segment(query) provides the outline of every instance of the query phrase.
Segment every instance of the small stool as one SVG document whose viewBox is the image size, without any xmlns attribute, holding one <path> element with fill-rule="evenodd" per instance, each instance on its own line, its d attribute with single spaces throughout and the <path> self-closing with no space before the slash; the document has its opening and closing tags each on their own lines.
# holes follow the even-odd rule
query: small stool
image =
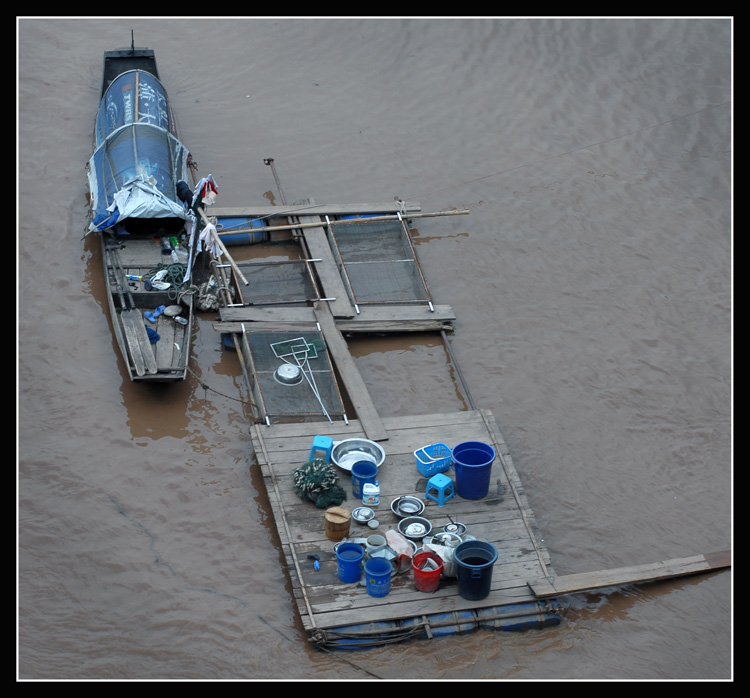
<svg viewBox="0 0 750 698">
<path fill-rule="evenodd" d="M 456 496 L 453 480 L 441 473 L 432 476 L 428 481 L 426 488 L 425 499 L 429 498 L 435 500 L 441 508 L 447 500 Z"/>
<path fill-rule="evenodd" d="M 310 453 L 308 460 L 312 460 L 318 458 L 329 463 L 331 462 L 333 439 L 330 437 L 320 435 L 316 435 L 314 438 Z"/>
</svg>

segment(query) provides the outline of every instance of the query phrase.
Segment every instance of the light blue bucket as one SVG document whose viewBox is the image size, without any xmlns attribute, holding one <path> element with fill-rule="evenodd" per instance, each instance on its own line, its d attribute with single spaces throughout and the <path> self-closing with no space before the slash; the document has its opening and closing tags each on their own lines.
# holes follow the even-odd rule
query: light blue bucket
<svg viewBox="0 0 750 698">
<path fill-rule="evenodd" d="M 390 561 L 382 557 L 370 557 L 365 564 L 365 568 L 366 590 L 369 595 L 375 597 L 383 597 L 389 594 L 391 583 L 392 565 Z"/>
</svg>

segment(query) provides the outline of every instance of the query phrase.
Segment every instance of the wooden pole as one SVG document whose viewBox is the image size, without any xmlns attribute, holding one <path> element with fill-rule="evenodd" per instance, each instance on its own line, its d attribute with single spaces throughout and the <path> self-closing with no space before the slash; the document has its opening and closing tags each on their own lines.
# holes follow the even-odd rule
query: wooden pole
<svg viewBox="0 0 750 698">
<path fill-rule="evenodd" d="M 208 220 L 202 207 L 198 206 L 196 209 L 204 222 L 205 225 L 211 225 L 212 229 L 212 233 L 214 238 L 221 249 L 223 254 L 227 259 L 240 280 L 247 286 L 249 283 L 242 273 L 229 253 L 217 233 L 215 227 Z"/>
<path fill-rule="evenodd" d="M 390 214 L 381 216 L 371 216 L 364 218 L 341 220 L 330 220 L 329 225 L 338 225 L 353 224 L 365 222 L 400 221 L 398 214 Z M 408 214 L 401 216 L 408 219 L 456 215 L 464 215 L 470 212 L 466 209 L 461 210 L 418 214 Z M 278 231 L 300 229 L 311 227 L 320 227 L 321 223 L 302 223 L 274 226 L 268 226 L 267 230 L 274 232 Z M 245 228 L 238 228 L 218 233 L 219 236 L 223 235 L 226 236 L 250 232 L 258 232 L 261 228 L 247 227 Z"/>
</svg>

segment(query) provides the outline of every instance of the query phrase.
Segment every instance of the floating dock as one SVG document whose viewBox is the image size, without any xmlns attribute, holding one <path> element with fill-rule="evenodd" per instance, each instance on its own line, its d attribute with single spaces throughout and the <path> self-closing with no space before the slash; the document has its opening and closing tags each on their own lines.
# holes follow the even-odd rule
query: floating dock
<svg viewBox="0 0 750 698">
<path fill-rule="evenodd" d="M 369 596 L 362 584 L 343 584 L 337 580 L 337 564 L 332 542 L 326 538 L 323 511 L 295 495 L 291 472 L 308 459 L 312 439 L 317 433 L 338 440 L 367 437 L 358 420 L 319 425 L 312 432 L 309 424 L 253 425 L 253 443 L 273 510 L 302 622 L 316 643 L 323 645 L 379 644 L 412 637 L 429 637 L 472 630 L 480 626 L 498 628 L 541 627 L 559 622 L 555 600 L 538 600 L 527 584 L 528 579 L 553 575 L 548 554 L 542 544 L 524 490 L 492 414 L 484 409 L 454 413 L 382 418 L 387 440 L 380 442 L 387 455 L 379 470 L 380 504 L 375 510 L 380 532 L 397 526 L 399 519 L 390 509 L 390 502 L 401 495 L 425 496 L 426 479 L 417 471 L 414 452 L 427 444 L 441 442 L 454 444 L 470 439 L 492 444 L 498 453 L 493 468 L 489 495 L 480 500 L 450 499 L 442 507 L 430 499 L 422 515 L 437 528 L 459 520 L 475 538 L 492 543 L 498 549 L 498 559 L 493 569 L 490 594 L 480 602 L 464 600 L 459 594 L 456 578 L 443 578 L 436 593 L 417 592 L 411 568 L 392 577 L 390 594 L 379 599 Z M 352 496 L 348 478 L 343 477 L 347 498 L 341 505 L 351 510 L 362 504 Z M 364 537 L 374 532 L 352 520 L 350 538 Z M 316 570 L 311 554 L 320 558 L 320 568 Z"/>
<path fill-rule="evenodd" d="M 412 243 L 409 225 L 411 218 L 468 213 L 456 210 L 424 215 L 416 202 L 322 207 L 307 199 L 292 205 L 213 210 L 203 221 L 212 227 L 220 252 L 212 263 L 222 307 L 214 329 L 234 343 L 252 399 L 253 419 L 251 434 L 255 458 L 262 473 L 302 623 L 319 649 L 359 649 L 408 640 L 468 632 L 476 629 L 517 630 L 552 626 L 561 622 L 556 590 L 564 594 L 614 583 L 622 584 L 728 567 L 730 554 L 682 559 L 648 566 L 560 578 L 554 571 L 510 453 L 491 412 L 474 405 L 446 339 L 456 319 L 450 306 L 434 304 Z M 295 494 L 293 472 L 311 459 L 311 447 L 316 436 L 330 437 L 334 443 L 353 438 L 374 440 L 386 454 L 379 471 L 380 503 L 375 509 L 380 534 L 397 527 L 399 520 L 389 503 L 406 494 L 425 500 L 424 516 L 432 523 L 433 531 L 460 521 L 472 537 L 497 548 L 488 595 L 477 602 L 461 596 L 457 578 L 443 575 L 436 592 L 417 591 L 411 568 L 398 570 L 391 578 L 390 592 L 384 597 L 369 596 L 363 581 L 347 584 L 339 581 L 334 543 L 326 537 L 325 511 Z M 347 345 L 347 336 L 359 333 L 374 335 L 405 332 L 440 333 L 469 406 L 465 411 L 406 416 L 381 415 L 376 408 Z M 451 498 L 442 505 L 425 497 L 427 479 L 417 469 L 415 450 L 440 442 L 452 448 L 465 441 L 479 441 L 495 447 L 489 493 L 480 499 Z M 285 384 L 277 371 L 290 355 L 303 370 L 307 383 Z M 363 503 L 352 496 L 351 474 L 341 469 L 339 482 L 347 495 L 341 506 L 351 511 Z M 352 519 L 348 540 L 364 539 L 374 531 Z M 306 348 L 301 363 L 295 347 Z"/>
</svg>

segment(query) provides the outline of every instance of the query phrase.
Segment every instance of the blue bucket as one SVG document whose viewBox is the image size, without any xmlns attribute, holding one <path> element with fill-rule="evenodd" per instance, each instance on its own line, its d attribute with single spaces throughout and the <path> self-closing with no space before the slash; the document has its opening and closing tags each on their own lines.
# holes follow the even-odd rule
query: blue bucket
<svg viewBox="0 0 750 698">
<path fill-rule="evenodd" d="M 461 542 L 454 550 L 459 593 L 462 598 L 473 601 L 484 599 L 489 595 L 492 577 L 493 566 L 498 556 L 498 550 L 490 543 L 474 540 Z"/>
<path fill-rule="evenodd" d="M 382 557 L 370 557 L 365 564 L 366 589 L 368 594 L 374 597 L 384 597 L 389 593 L 391 584 L 392 565 L 390 561 Z"/>
<path fill-rule="evenodd" d="M 338 566 L 338 580 L 345 583 L 355 583 L 360 581 L 361 577 L 361 563 L 364 556 L 364 549 L 359 544 L 347 542 L 337 546 L 336 551 Z"/>
<path fill-rule="evenodd" d="M 456 478 L 455 482 L 457 494 L 465 499 L 475 500 L 485 497 L 489 491 L 490 480 L 492 464 L 496 455 L 495 448 L 485 443 L 477 441 L 468 441 L 457 444 L 452 452 L 452 462 Z"/>
<path fill-rule="evenodd" d="M 358 499 L 362 499 L 363 493 L 362 488 L 364 484 L 371 483 L 375 483 L 378 473 L 378 468 L 376 464 L 370 461 L 357 461 L 352 467 L 351 471 L 352 481 L 352 488 L 353 496 Z"/>
</svg>

